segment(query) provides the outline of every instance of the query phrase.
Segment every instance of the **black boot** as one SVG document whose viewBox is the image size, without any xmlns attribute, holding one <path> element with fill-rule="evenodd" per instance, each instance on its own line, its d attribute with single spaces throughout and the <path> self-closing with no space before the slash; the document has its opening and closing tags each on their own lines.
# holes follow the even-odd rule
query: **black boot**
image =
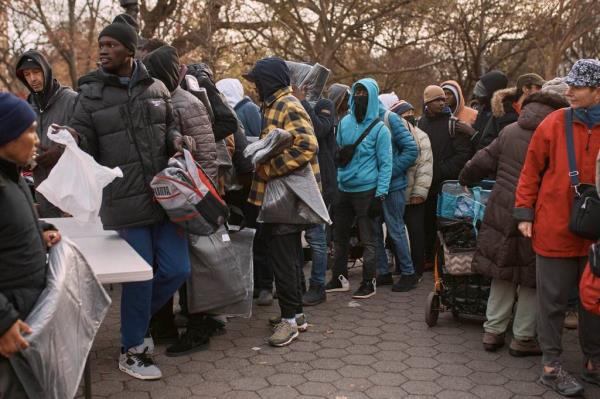
<svg viewBox="0 0 600 399">
<path fill-rule="evenodd" d="M 418 279 L 416 275 L 412 274 L 413 275 L 402 275 L 399 281 L 392 286 L 392 291 L 397 292 L 406 292 L 416 288 Z"/>
<path fill-rule="evenodd" d="M 303 306 L 313 306 L 317 305 L 326 301 L 326 296 L 325 287 L 322 285 L 310 283 L 309 289 L 303 296 Z"/>
</svg>

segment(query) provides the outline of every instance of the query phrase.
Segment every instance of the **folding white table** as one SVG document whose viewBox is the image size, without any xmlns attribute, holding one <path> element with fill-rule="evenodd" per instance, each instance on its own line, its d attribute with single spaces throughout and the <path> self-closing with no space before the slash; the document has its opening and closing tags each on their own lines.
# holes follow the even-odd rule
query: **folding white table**
<svg viewBox="0 0 600 399">
<path fill-rule="evenodd" d="M 153 271 L 151 266 L 124 240 L 114 231 L 104 230 L 100 222 L 82 224 L 73 218 L 46 218 L 45 221 L 55 226 L 63 237 L 67 237 L 75 243 L 101 283 L 106 284 L 146 281 L 153 279 Z M 88 357 L 84 373 L 84 390 L 85 398 L 89 399 L 92 395 L 91 386 L 91 374 Z"/>
</svg>

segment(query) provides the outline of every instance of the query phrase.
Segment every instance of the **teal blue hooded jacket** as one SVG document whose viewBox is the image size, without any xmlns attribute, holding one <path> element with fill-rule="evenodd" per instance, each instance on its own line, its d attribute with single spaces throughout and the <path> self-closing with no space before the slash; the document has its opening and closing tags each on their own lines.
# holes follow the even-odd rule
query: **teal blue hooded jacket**
<svg viewBox="0 0 600 399">
<path fill-rule="evenodd" d="M 391 136 L 390 132 L 381 119 L 372 129 L 365 139 L 358 146 L 350 163 L 345 167 L 338 167 L 338 186 L 341 192 L 362 192 L 376 189 L 375 196 L 387 195 L 392 175 L 393 162 Z M 336 140 L 339 147 L 353 144 L 375 119 L 379 119 L 379 89 L 377 84 L 371 77 L 357 81 L 352 87 L 349 102 L 349 113 L 339 123 Z M 368 91 L 368 104 L 365 119 L 359 124 L 354 114 L 354 95 L 357 85 L 363 85 Z"/>
</svg>

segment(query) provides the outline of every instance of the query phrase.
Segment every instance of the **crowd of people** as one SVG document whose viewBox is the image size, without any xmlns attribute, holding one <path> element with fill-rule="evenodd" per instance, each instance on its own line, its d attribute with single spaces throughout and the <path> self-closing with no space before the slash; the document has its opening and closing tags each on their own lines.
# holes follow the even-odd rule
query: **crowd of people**
<svg viewBox="0 0 600 399">
<path fill-rule="evenodd" d="M 473 270 L 492 279 L 482 342 L 486 351 L 502 348 L 511 319 L 513 332 L 509 350 L 513 356 L 542 356 L 541 382 L 564 396 L 580 394 L 584 387 L 561 366 L 562 332 L 566 311 L 577 311 L 585 381 L 600 385 L 600 317 L 578 306 L 577 287 L 592 242 L 569 232 L 568 223 L 573 194 L 565 130 L 571 119 L 579 182 L 593 185 L 600 146 L 600 60 L 579 60 L 566 77 L 546 81 L 535 73 L 522 74 L 511 88 L 504 72 L 493 70 L 481 76 L 467 102 L 457 81 L 450 80 L 426 87 L 418 108 L 393 93 L 381 93 L 377 81 L 366 77 L 351 84 L 332 83 L 317 101 L 308 101 L 306 86 L 293 85 L 287 62 L 277 57 L 262 58 L 242 78 L 255 89 L 257 103 L 244 93 L 242 81 L 230 77 L 217 81 L 210 67 L 204 63 L 183 64 L 175 48 L 156 38 L 139 42 L 136 22 L 124 14 L 99 33 L 99 67 L 78 79 L 78 93 L 56 81 L 46 57 L 36 49 L 25 52 L 16 63 L 16 74 L 30 93 L 27 102 L 9 93 L 0 93 L 0 254 L 0 396 L 19 398 L 23 393 L 7 359 L 28 345 L 26 318 L 45 284 L 46 250 L 60 240 L 60 232 L 37 219 L 68 216 L 36 192 L 34 200 L 21 175 L 31 169 L 35 186 L 42 182 L 59 159 L 64 148 L 47 138 L 49 130 L 66 127 L 81 147 L 103 166 L 120 167 L 125 175 L 105 188 L 100 215 L 105 230 L 114 230 L 155 269 L 152 281 L 123 284 L 121 303 L 121 353 L 118 368 L 133 377 L 146 380 L 162 378 L 161 372 L 153 360 L 154 343 L 168 343 L 167 356 L 179 356 L 206 348 L 212 335 L 225 333 L 227 318 L 218 314 L 188 312 L 185 298 L 195 294 L 184 286 L 191 269 L 186 231 L 168 219 L 148 184 L 174 154 L 187 148 L 230 205 L 240 208 L 247 225 L 257 229 L 253 247 L 255 305 L 271 305 L 276 294 L 281 315 L 268 321 L 274 329 L 267 342 L 274 346 L 287 346 L 309 327 L 304 308 L 325 302 L 329 292 L 349 292 L 348 258 L 358 234 L 362 254 L 362 278 L 351 296 L 356 299 L 371 298 L 381 286 L 390 285 L 394 293 L 414 290 L 436 257 L 436 202 L 444 181 L 458 179 L 463 186 L 474 186 L 484 179 L 496 180 L 478 234 Z M 318 183 L 334 224 L 256 223 L 269 183 L 307 165 Z M 255 167 L 242 155 L 249 141 L 264 138 L 277 129 L 286 130 L 294 139 L 277 155 Z M 180 333 L 173 310 L 173 296 L 178 292 L 186 332 Z M 312 265 L 307 287 L 304 269 L 303 236 L 309 245 Z"/>
</svg>

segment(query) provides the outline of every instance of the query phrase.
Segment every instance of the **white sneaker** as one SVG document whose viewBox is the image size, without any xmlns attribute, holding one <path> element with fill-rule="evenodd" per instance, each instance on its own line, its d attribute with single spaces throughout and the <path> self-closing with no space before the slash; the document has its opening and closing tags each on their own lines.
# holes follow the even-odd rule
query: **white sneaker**
<svg viewBox="0 0 600 399">
<path fill-rule="evenodd" d="M 129 349 L 126 353 L 121 353 L 119 360 L 119 369 L 125 373 L 135 378 L 143 380 L 156 380 L 161 378 L 162 374 L 159 368 L 155 365 L 151 356 L 148 352 L 148 347 L 143 344 Z"/>
<path fill-rule="evenodd" d="M 145 337 L 142 346 L 142 348 L 146 348 L 148 349 L 147 352 L 149 355 L 154 355 L 155 345 L 152 337 Z"/>
</svg>

